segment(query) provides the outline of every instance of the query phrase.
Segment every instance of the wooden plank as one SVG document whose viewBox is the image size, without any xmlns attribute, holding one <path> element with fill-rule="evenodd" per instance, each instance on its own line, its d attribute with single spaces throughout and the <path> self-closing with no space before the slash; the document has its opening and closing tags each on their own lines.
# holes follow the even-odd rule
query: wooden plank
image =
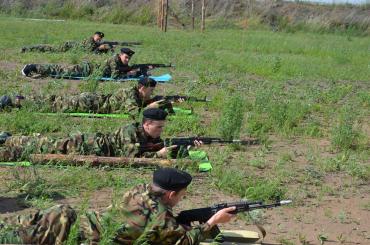
<svg viewBox="0 0 370 245">
<path fill-rule="evenodd" d="M 168 159 L 146 158 L 138 158 L 116 157 L 107 157 L 91 155 L 76 155 L 54 154 L 31 154 L 30 159 L 33 164 L 58 164 L 67 165 L 82 166 L 87 165 L 93 167 L 101 166 L 120 167 L 135 166 L 139 167 L 144 166 L 160 166 L 165 167 L 172 166 L 179 162 L 188 163 L 192 163 L 192 161 L 185 159 L 176 160 L 174 159 Z"/>
</svg>

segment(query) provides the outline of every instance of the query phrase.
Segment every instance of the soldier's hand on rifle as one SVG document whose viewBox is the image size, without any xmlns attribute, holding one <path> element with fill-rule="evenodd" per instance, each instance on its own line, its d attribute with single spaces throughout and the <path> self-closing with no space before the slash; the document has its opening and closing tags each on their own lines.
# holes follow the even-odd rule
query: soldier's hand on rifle
<svg viewBox="0 0 370 245">
<path fill-rule="evenodd" d="M 200 140 L 194 140 L 194 146 L 199 147 L 204 144 L 203 143 L 201 140 Z"/>
<path fill-rule="evenodd" d="M 99 46 L 98 49 L 101 50 L 107 50 L 111 49 L 111 46 L 107 44 L 103 44 Z"/>
<path fill-rule="evenodd" d="M 138 71 L 139 73 L 140 69 L 133 69 L 134 70 L 130 70 L 128 73 L 127 71 L 127 75 L 136 75 Z"/>
<path fill-rule="evenodd" d="M 212 227 L 218 224 L 225 223 L 229 222 L 229 221 L 237 215 L 234 214 L 228 213 L 235 210 L 237 208 L 235 207 L 228 207 L 230 208 L 225 208 L 219 211 L 210 218 L 207 222 L 211 227 Z"/>
<path fill-rule="evenodd" d="M 165 102 L 165 99 L 161 99 L 163 100 L 160 100 L 153 102 L 148 105 L 147 104 L 147 108 L 159 108 L 161 104 L 161 103 Z"/>
<path fill-rule="evenodd" d="M 166 158 L 172 151 L 174 149 L 178 146 L 177 145 L 173 145 L 171 146 L 165 147 L 158 151 L 156 153 L 157 156 L 162 158 Z"/>
</svg>

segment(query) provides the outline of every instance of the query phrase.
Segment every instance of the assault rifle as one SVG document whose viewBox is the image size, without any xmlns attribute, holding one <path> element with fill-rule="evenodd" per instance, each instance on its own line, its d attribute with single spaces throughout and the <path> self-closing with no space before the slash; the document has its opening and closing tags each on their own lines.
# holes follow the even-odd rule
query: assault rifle
<svg viewBox="0 0 370 245">
<path fill-rule="evenodd" d="M 202 102 L 208 102 L 212 101 L 206 98 L 207 97 L 202 98 L 198 98 L 189 96 L 179 96 L 181 95 L 166 96 L 156 95 L 158 96 L 154 96 L 152 99 L 153 102 L 156 101 L 162 100 L 171 101 L 175 102 L 181 100 L 187 101 Z"/>
<path fill-rule="evenodd" d="M 188 226 L 191 226 L 192 221 L 193 222 L 206 223 L 212 216 L 220 210 L 230 207 L 236 207 L 235 211 L 228 212 L 232 214 L 236 214 L 242 212 L 247 212 L 258 209 L 267 209 L 289 204 L 293 201 L 287 200 L 278 201 L 274 203 L 270 204 L 264 204 L 263 201 L 253 201 L 251 202 L 242 200 L 244 201 L 225 203 L 215 204 L 215 205 L 208 207 L 181 211 L 176 218 L 176 221 L 181 224 Z M 220 231 L 217 226 L 211 231 L 212 237 L 215 237 Z"/>
<path fill-rule="evenodd" d="M 131 42 L 125 41 L 121 42 L 115 41 L 103 41 L 98 44 L 102 45 L 106 44 L 112 47 L 117 45 L 124 46 L 140 45 L 143 43 L 141 42 L 133 42 L 135 41 Z"/>
<path fill-rule="evenodd" d="M 162 68 L 175 67 L 174 65 L 170 64 L 164 64 L 152 63 L 149 63 L 145 64 L 134 64 L 129 67 L 133 70 L 135 69 L 139 69 L 141 75 L 147 76 L 148 75 L 147 73 L 150 67 L 155 68 Z"/>
<path fill-rule="evenodd" d="M 254 145 L 259 144 L 259 140 L 257 139 L 241 140 L 227 140 L 219 138 L 213 137 L 180 137 L 176 138 L 167 138 L 163 140 L 165 141 L 155 144 L 149 144 L 141 146 L 139 147 L 143 151 L 148 151 L 153 152 L 158 151 L 164 147 L 175 145 L 179 147 L 184 146 L 194 146 L 194 142 L 195 140 L 204 142 L 202 143 L 205 144 L 212 144 L 216 143 L 221 144 L 233 144 L 250 145 Z"/>
</svg>

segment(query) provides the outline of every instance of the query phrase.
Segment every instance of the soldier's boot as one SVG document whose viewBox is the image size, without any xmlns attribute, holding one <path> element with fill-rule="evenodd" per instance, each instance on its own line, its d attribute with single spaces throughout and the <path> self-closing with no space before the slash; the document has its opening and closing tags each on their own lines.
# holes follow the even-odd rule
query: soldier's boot
<svg viewBox="0 0 370 245">
<path fill-rule="evenodd" d="M 3 109 L 8 108 L 13 106 L 13 104 L 12 100 L 9 96 L 5 95 L 4 95 L 0 97 L 0 110 Z"/>
<path fill-rule="evenodd" d="M 5 142 L 8 138 L 12 136 L 9 132 L 0 132 L 0 145 L 5 143 Z"/>
<path fill-rule="evenodd" d="M 21 72 L 22 74 L 23 75 L 28 77 L 31 76 L 32 73 L 37 73 L 37 68 L 35 64 L 28 64 L 24 66 Z"/>
</svg>

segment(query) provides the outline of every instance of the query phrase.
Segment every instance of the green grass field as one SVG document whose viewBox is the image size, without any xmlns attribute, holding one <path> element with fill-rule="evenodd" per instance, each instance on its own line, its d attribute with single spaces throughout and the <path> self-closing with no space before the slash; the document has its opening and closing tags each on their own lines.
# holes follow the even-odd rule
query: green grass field
<svg viewBox="0 0 370 245">
<path fill-rule="evenodd" d="M 344 35 L 237 30 L 210 30 L 203 33 L 182 31 L 171 29 L 166 34 L 150 27 L 69 21 L 61 22 L 25 20 L 0 16 L 0 27 L 2 34 L 0 41 L 0 94 L 65 93 L 74 93 L 86 91 L 100 91 L 109 92 L 130 84 L 96 83 L 89 81 L 81 82 L 49 79 L 35 80 L 26 79 L 20 75 L 21 68 L 27 63 L 56 63 L 75 64 L 85 60 L 103 62 L 109 55 L 95 55 L 77 52 L 55 54 L 32 53 L 20 54 L 21 46 L 41 43 L 56 44 L 69 40 L 81 40 L 97 30 L 104 32 L 107 40 L 142 41 L 143 45 L 133 49 L 137 52 L 130 63 L 171 63 L 176 65 L 175 69 L 154 71 L 155 75 L 170 72 L 174 78 L 171 84 L 159 85 L 157 94 L 207 96 L 213 100 L 209 104 L 185 103 L 181 107 L 193 107 L 197 116 L 190 118 L 177 118 L 169 121 L 164 136 L 228 136 L 232 134 L 238 138 L 257 137 L 262 140 L 262 145 L 246 147 L 213 145 L 204 148 L 208 153 L 214 168 L 211 173 L 198 173 L 195 166 L 181 166 L 196 176 L 188 197 L 181 208 L 197 207 L 242 198 L 272 200 L 279 198 L 290 198 L 295 203 L 290 207 L 263 212 L 257 220 L 266 225 L 270 241 L 286 244 L 316 244 L 326 236 L 337 243 L 354 242 L 367 243 L 370 236 L 368 223 L 370 199 L 370 112 L 370 37 L 353 37 Z M 136 184 L 149 180 L 153 169 L 94 169 L 83 167 L 35 167 L 28 168 L 0 168 L 2 198 L 14 199 L 22 203 L 21 208 L 44 208 L 60 202 L 69 203 L 80 210 L 87 207 L 101 209 L 112 201 L 117 201 L 124 191 Z M 130 121 L 118 119 L 67 118 L 61 115 L 46 117 L 24 110 L 0 113 L 0 131 L 9 131 L 16 135 L 37 133 L 60 136 L 76 131 L 107 133 Z M 246 228 L 251 222 L 250 217 L 240 216 L 236 222 L 224 228 Z M 361 232 L 350 232 L 354 226 Z"/>
</svg>

